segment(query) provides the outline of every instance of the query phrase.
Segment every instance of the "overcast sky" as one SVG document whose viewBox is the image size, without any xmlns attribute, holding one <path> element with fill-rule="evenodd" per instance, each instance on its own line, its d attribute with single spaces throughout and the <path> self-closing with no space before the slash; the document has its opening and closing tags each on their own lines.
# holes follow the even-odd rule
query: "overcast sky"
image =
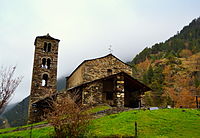
<svg viewBox="0 0 200 138">
<path fill-rule="evenodd" d="M 164 41 L 175 34 L 194 19 L 200 16 L 200 1 L 196 0 L 0 0 L 0 65 L 6 66 L 17 65 L 16 75 L 21 75 L 25 77 L 17 90 L 11 102 L 18 102 L 30 94 L 34 49 L 34 41 L 36 36 L 46 35 L 48 33 L 53 37 L 61 40 L 59 46 L 58 77 L 67 76 L 84 60 L 103 56 L 109 53 L 108 49 L 110 44 L 112 45 L 113 53 L 116 56 L 126 62 L 132 60 L 134 56 L 146 47 L 149 47 L 156 43 Z"/>
</svg>

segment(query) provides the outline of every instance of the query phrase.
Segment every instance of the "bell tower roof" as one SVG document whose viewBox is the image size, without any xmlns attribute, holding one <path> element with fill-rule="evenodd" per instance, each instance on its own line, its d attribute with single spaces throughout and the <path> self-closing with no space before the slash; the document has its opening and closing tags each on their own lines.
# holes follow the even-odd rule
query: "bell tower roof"
<svg viewBox="0 0 200 138">
<path fill-rule="evenodd" d="M 59 42 L 61 40 L 51 37 L 48 32 L 47 35 L 41 36 L 37 36 L 34 43 L 35 46 L 38 38 L 44 39 L 55 40 Z"/>
</svg>

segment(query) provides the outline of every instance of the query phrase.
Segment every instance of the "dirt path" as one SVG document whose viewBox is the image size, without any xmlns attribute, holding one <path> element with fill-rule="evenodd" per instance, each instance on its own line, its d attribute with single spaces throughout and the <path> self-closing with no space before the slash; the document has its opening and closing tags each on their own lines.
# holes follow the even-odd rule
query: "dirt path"
<svg viewBox="0 0 200 138">
<path fill-rule="evenodd" d="M 114 108 L 104 110 L 91 114 L 95 117 L 93 118 L 100 118 L 106 115 L 115 114 L 126 111 L 133 110 L 133 108 L 118 108 L 114 107 Z"/>
</svg>

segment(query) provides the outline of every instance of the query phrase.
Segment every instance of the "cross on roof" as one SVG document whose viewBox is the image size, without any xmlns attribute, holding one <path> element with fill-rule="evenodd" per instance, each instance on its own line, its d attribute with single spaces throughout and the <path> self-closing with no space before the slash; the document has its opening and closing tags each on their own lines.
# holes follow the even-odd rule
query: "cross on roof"
<svg viewBox="0 0 200 138">
<path fill-rule="evenodd" d="M 110 45 L 108 49 L 110 54 L 112 54 L 113 50 L 112 49 L 112 45 Z"/>
</svg>

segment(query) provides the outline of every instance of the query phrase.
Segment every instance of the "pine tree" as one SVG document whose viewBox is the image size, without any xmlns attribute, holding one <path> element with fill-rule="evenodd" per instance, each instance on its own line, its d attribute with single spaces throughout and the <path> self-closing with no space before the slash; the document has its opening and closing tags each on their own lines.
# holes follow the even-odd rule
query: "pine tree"
<svg viewBox="0 0 200 138">
<path fill-rule="evenodd" d="M 149 83 L 152 83 L 153 77 L 154 75 L 152 66 L 150 65 L 148 70 L 147 73 L 147 78 Z"/>
</svg>

